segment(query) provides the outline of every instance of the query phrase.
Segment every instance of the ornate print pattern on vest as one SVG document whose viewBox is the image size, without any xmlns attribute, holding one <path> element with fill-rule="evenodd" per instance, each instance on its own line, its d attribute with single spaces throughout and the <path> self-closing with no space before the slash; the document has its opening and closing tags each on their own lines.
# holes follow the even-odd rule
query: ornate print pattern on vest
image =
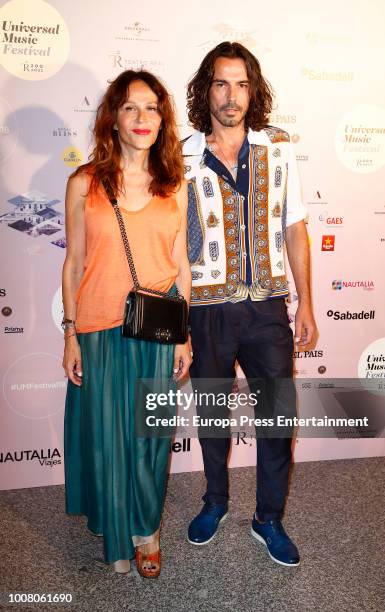
<svg viewBox="0 0 385 612">
<path fill-rule="evenodd" d="M 276 263 L 282 258 L 276 259 L 282 250 L 282 229 L 279 202 L 270 196 L 271 218 L 269 220 L 269 165 L 274 178 L 274 189 L 280 190 L 282 186 L 282 170 L 280 165 L 275 166 L 273 153 L 269 159 L 268 146 L 252 145 L 250 149 L 250 166 L 254 171 L 251 176 L 251 188 L 249 196 L 249 218 L 254 220 L 249 229 L 249 236 L 254 258 L 252 269 L 255 289 L 261 291 L 261 297 L 267 291 L 272 292 L 282 289 L 285 285 L 285 276 L 282 272 L 282 267 Z M 273 274 L 271 258 L 275 254 L 275 268 L 280 269 L 280 275 Z M 269 244 L 269 235 L 272 231 L 275 239 L 273 244 Z M 281 240 L 276 236 L 279 230 Z M 277 185 L 277 176 L 281 177 Z M 275 230 L 277 222 L 279 229 Z M 253 207 L 253 202 L 258 203 Z"/>
<path fill-rule="evenodd" d="M 188 219 L 188 256 L 190 263 L 197 265 L 204 265 L 203 252 L 203 247 L 205 235 L 205 229 L 204 222 L 202 217 L 201 208 L 199 200 L 199 196 L 195 178 L 188 180 L 188 211 L 187 215 Z"/>
<path fill-rule="evenodd" d="M 249 187 L 247 200 L 221 176 L 205 163 L 205 155 L 193 146 L 185 154 L 189 197 L 188 210 L 188 254 L 192 269 L 192 284 L 191 305 L 220 303 L 227 300 L 235 302 L 245 299 L 249 296 L 254 300 L 264 300 L 272 296 L 286 295 L 287 289 L 283 252 L 286 224 L 287 206 L 286 197 L 288 170 L 288 148 L 286 143 L 290 141 L 289 134 L 277 128 L 267 127 L 261 140 L 268 138 L 268 142 L 249 143 Z M 247 249 L 250 259 L 251 284 L 246 286 Z M 195 140 L 204 140 L 204 135 L 194 136 Z M 247 236 L 244 230 L 247 226 Z"/>
<path fill-rule="evenodd" d="M 209 240 L 208 244 L 210 257 L 212 261 L 223 260 L 225 271 L 225 283 L 212 284 L 212 280 L 218 280 L 222 274 L 221 268 L 209 271 L 211 282 L 207 282 L 197 287 L 193 284 L 192 291 L 192 300 L 199 301 L 209 301 L 230 296 L 236 291 L 240 278 L 240 251 L 239 247 L 240 239 L 240 233 L 239 210 L 241 199 L 239 194 L 233 190 L 229 184 L 219 176 L 218 181 L 221 194 L 221 198 L 223 205 L 223 240 L 225 249 L 224 258 L 220 258 L 220 248 L 218 240 Z M 221 223 L 219 215 L 210 210 L 208 217 L 216 223 L 206 223 L 207 231 L 207 238 L 210 239 L 210 232 L 218 230 Z"/>
<path fill-rule="evenodd" d="M 204 193 L 206 197 L 212 197 L 214 196 L 214 192 L 212 183 L 208 176 L 204 177 L 202 182 Z"/>
</svg>

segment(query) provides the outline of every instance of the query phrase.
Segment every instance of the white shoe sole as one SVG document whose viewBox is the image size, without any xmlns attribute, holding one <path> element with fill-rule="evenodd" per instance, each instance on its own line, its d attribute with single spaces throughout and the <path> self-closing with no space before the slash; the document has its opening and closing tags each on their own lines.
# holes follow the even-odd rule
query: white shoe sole
<svg viewBox="0 0 385 612">
<path fill-rule="evenodd" d="M 264 539 L 251 528 L 251 534 L 254 538 L 265 546 L 270 557 L 275 563 L 288 567 L 296 567 L 300 564 L 300 560 L 298 563 L 286 563 L 279 560 L 273 556 L 270 552 Z"/>
<path fill-rule="evenodd" d="M 191 541 L 188 537 L 187 539 L 189 543 L 194 545 L 201 546 L 208 545 L 206 544 L 210 543 L 217 534 L 220 524 L 227 518 L 228 514 L 227 512 L 219 521 L 217 529 L 211 538 L 210 538 L 204 542 L 197 542 Z"/>
</svg>

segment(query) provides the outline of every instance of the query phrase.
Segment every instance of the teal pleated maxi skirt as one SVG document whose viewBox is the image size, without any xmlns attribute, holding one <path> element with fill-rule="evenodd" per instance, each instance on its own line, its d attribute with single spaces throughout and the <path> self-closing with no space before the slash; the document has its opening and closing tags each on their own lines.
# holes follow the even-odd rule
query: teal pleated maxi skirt
<svg viewBox="0 0 385 612">
<path fill-rule="evenodd" d="M 160 525 L 169 458 L 170 438 L 140 438 L 135 436 L 135 410 L 143 410 L 143 405 L 137 405 L 135 394 L 137 378 L 155 378 L 164 380 L 167 386 L 172 376 L 174 346 L 126 338 L 121 335 L 121 326 L 96 332 L 78 334 L 82 357 L 83 379 L 81 388 L 68 381 L 65 411 L 64 434 L 66 511 L 70 514 L 83 514 L 88 518 L 87 526 L 94 534 L 103 535 L 104 543 L 105 561 L 111 563 L 119 559 L 130 559 L 134 557 L 136 546 L 150 541 Z"/>
</svg>

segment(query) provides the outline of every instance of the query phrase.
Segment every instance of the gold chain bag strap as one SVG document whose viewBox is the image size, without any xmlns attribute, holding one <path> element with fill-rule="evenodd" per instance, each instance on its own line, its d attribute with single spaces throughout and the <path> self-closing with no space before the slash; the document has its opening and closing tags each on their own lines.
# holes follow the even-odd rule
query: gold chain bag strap
<svg viewBox="0 0 385 612">
<path fill-rule="evenodd" d="M 113 194 L 109 184 L 104 180 L 103 185 L 117 218 L 129 267 L 134 285 L 133 289 L 126 297 L 124 316 L 122 327 L 122 335 L 128 337 L 168 344 L 182 344 L 186 342 L 188 337 L 188 310 L 187 303 L 183 296 L 178 293 L 173 296 L 166 293 L 140 286 L 136 272 L 122 216 L 116 199 Z"/>
</svg>

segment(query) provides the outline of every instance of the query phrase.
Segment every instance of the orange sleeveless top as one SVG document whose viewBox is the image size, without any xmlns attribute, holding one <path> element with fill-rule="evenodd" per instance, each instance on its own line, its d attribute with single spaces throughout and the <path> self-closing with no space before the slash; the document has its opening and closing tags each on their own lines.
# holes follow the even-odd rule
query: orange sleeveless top
<svg viewBox="0 0 385 612">
<path fill-rule="evenodd" d="M 85 206 L 86 252 L 83 275 L 75 297 L 77 306 L 76 327 L 78 332 L 92 332 L 112 328 L 122 324 L 126 296 L 133 286 L 132 280 L 117 219 L 112 206 L 103 190 L 99 189 L 96 194 L 86 196 Z M 138 279 L 141 286 L 167 292 L 173 284 L 178 273 L 178 268 L 172 257 L 172 251 L 175 239 L 181 223 L 181 215 L 176 199 L 172 196 L 167 197 L 153 196 L 146 206 L 138 211 L 127 211 L 121 208 L 122 215 L 133 258 Z"/>
</svg>

